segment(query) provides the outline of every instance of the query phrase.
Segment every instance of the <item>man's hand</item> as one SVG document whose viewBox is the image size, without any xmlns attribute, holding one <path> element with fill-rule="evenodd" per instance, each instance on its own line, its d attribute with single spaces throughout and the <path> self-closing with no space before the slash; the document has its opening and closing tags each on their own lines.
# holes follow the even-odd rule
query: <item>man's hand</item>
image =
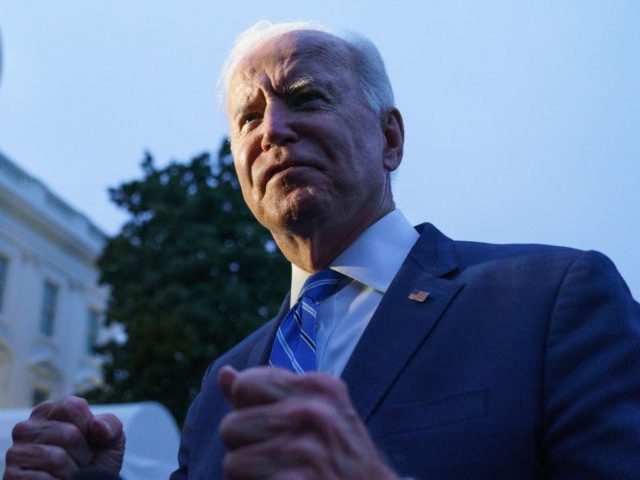
<svg viewBox="0 0 640 480">
<path fill-rule="evenodd" d="M 28 420 L 18 423 L 13 430 L 13 445 L 7 452 L 4 480 L 33 479 L 49 480 L 54 479 L 64 479 L 80 468 L 89 465 L 99 466 L 116 473 L 121 469 L 124 452 L 125 438 L 121 423 L 114 415 L 108 414 L 94 416 L 85 400 L 77 397 L 69 397 L 59 401 L 48 401 L 41 403 L 34 408 Z"/>
<path fill-rule="evenodd" d="M 234 409 L 221 421 L 220 434 L 228 449 L 223 466 L 228 479 L 324 479 L 371 479 L 382 480 L 398 478 L 381 459 L 365 427 L 357 415 L 350 401 L 346 385 L 340 380 L 323 373 L 296 374 L 276 368 L 260 367 L 238 372 L 230 367 L 223 367 L 219 372 L 218 381 L 225 396 Z"/>
</svg>

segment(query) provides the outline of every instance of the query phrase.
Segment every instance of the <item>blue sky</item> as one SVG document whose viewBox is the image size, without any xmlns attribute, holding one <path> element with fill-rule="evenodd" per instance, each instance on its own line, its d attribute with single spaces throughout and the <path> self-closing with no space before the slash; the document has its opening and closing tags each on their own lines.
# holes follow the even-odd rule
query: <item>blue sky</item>
<svg viewBox="0 0 640 480">
<path fill-rule="evenodd" d="M 394 185 L 397 203 L 412 222 L 431 221 L 452 238 L 497 242 L 542 242 L 603 251 L 614 260 L 638 298 L 640 289 L 640 234 L 640 1 L 410 1 L 386 2 L 331 0 L 319 2 L 246 0 L 242 3 L 195 0 L 169 1 L 0 0 L 0 32 L 3 54 L 3 73 L 0 85 L 0 149 L 109 233 L 115 233 L 125 217 L 108 202 L 106 188 L 137 176 L 144 149 L 153 152 L 160 165 L 171 159 L 186 160 L 198 152 L 216 150 L 227 129 L 216 99 L 215 84 L 223 58 L 238 33 L 257 19 L 288 20 L 311 19 L 364 33 L 378 45 L 386 61 L 407 132 L 405 158 Z"/>
</svg>

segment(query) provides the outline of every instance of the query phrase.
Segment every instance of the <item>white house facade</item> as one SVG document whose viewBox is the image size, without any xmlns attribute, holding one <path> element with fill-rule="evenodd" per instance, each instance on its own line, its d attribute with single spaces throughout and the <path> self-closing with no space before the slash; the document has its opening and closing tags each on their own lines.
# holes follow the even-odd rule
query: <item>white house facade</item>
<svg viewBox="0 0 640 480">
<path fill-rule="evenodd" d="M 96 261 L 107 238 L 88 218 L 71 207 L 41 183 L 0 153 L 0 408 L 28 407 L 42 400 L 85 391 L 101 382 L 100 362 L 91 349 L 101 331 L 100 324 L 109 292 L 103 287 L 99 287 Z"/>
</svg>

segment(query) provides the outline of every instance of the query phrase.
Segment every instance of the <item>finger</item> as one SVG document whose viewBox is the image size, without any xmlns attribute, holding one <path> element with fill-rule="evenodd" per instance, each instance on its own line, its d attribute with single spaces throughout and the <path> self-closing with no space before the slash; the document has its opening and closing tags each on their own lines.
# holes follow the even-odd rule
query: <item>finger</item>
<svg viewBox="0 0 640 480">
<path fill-rule="evenodd" d="M 231 388 L 232 403 L 235 408 L 241 408 L 258 404 L 271 403 L 293 396 L 324 396 L 328 401 L 346 406 L 351 403 L 346 385 L 342 380 L 322 372 L 313 372 L 301 375 L 280 368 L 266 367 L 254 367 L 238 373 Z"/>
<path fill-rule="evenodd" d="M 15 471 L 32 471 L 45 472 L 55 478 L 65 479 L 72 473 L 78 469 L 78 466 L 64 449 L 60 447 L 52 445 L 28 444 L 15 444 L 7 451 L 6 458 L 7 469 L 10 468 Z"/>
<path fill-rule="evenodd" d="M 227 452 L 223 460 L 223 468 L 226 480 L 236 480 L 276 478 L 290 480 L 303 480 L 313 478 L 347 478 L 340 476 L 332 475 L 327 467 L 332 463 L 318 451 L 314 443 L 307 438 L 290 435 L 282 435 L 269 441 L 253 444 Z"/>
<path fill-rule="evenodd" d="M 233 411 L 226 415 L 222 420 L 219 427 L 219 432 L 222 439 L 226 446 L 230 449 L 234 449 L 249 444 L 263 441 L 276 436 L 282 432 L 292 429 L 296 421 L 293 417 L 279 412 L 282 408 L 273 407 L 277 404 L 266 404 Z"/>
<path fill-rule="evenodd" d="M 93 459 L 93 453 L 85 438 L 76 426 L 70 423 L 51 420 L 31 419 L 17 424 L 16 424 L 12 432 L 13 439 L 16 444 L 28 444 L 51 445 L 59 447 L 67 451 L 77 465 L 86 465 Z"/>
<path fill-rule="evenodd" d="M 55 401 L 48 400 L 40 403 L 35 406 L 32 410 L 29 419 L 47 418 L 50 412 L 55 405 Z"/>
<path fill-rule="evenodd" d="M 242 408 L 255 405 L 275 402 L 283 399 L 295 392 L 296 378 L 300 376 L 293 373 L 282 369 L 269 367 L 254 367 L 238 373 L 232 387 L 232 403 L 235 408 Z"/>
<path fill-rule="evenodd" d="M 267 448 L 262 444 L 253 444 L 242 448 L 227 452 L 224 457 L 223 462 L 223 470 L 225 474 L 225 479 L 230 480 L 263 479 L 271 478 L 277 474 L 282 472 L 277 457 L 270 454 Z"/>
<path fill-rule="evenodd" d="M 337 404 L 346 405 L 351 403 L 347 387 L 344 381 L 338 378 L 322 372 L 312 372 L 302 375 L 297 375 L 294 380 L 293 388 L 298 395 L 303 395 L 323 396 L 326 400 Z"/>
<path fill-rule="evenodd" d="M 220 435 L 226 446 L 230 449 L 235 449 L 253 443 L 263 442 L 283 434 L 298 436 L 309 435 L 328 444 L 336 440 L 336 435 L 353 431 L 353 423 L 331 404 L 320 397 L 302 397 L 292 396 L 282 401 L 249 407 L 232 411 L 222 419 L 219 429 Z"/>
<path fill-rule="evenodd" d="M 87 436 L 89 424 L 93 415 L 86 400 L 79 397 L 71 396 L 54 403 L 46 418 L 48 419 L 66 422 L 76 425 L 83 435 Z"/>
<path fill-rule="evenodd" d="M 114 414 L 101 414 L 94 417 L 90 424 L 90 442 L 94 451 L 94 459 L 93 464 L 104 468 L 113 472 L 117 472 L 121 469 L 124 453 L 126 440 L 122 423 Z"/>
<path fill-rule="evenodd" d="M 123 427 L 122 423 L 114 414 L 105 414 L 96 415 L 89 424 L 90 438 L 91 444 L 98 447 L 107 448 L 117 445 L 120 442 L 123 435 Z"/>
<path fill-rule="evenodd" d="M 223 394 L 226 400 L 232 405 L 234 405 L 232 392 L 234 383 L 238 373 L 234 368 L 228 365 L 225 365 L 219 370 L 217 380 Z"/>
</svg>

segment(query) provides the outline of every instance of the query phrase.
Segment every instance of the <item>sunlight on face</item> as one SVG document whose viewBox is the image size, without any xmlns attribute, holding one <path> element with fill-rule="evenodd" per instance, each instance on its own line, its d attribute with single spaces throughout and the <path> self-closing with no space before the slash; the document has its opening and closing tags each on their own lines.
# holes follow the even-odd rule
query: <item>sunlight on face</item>
<svg viewBox="0 0 640 480">
<path fill-rule="evenodd" d="M 347 230 L 378 215 L 380 208 L 388 208 L 388 180 L 382 157 L 385 146 L 385 137 L 378 117 L 367 104 L 349 63 L 350 54 L 343 41 L 327 34 L 298 30 L 267 40 L 241 61 L 231 77 L 227 107 L 234 161 L 245 200 L 257 219 L 274 233 L 284 231 L 302 234 L 321 225 L 324 229 L 334 225 Z"/>
</svg>

